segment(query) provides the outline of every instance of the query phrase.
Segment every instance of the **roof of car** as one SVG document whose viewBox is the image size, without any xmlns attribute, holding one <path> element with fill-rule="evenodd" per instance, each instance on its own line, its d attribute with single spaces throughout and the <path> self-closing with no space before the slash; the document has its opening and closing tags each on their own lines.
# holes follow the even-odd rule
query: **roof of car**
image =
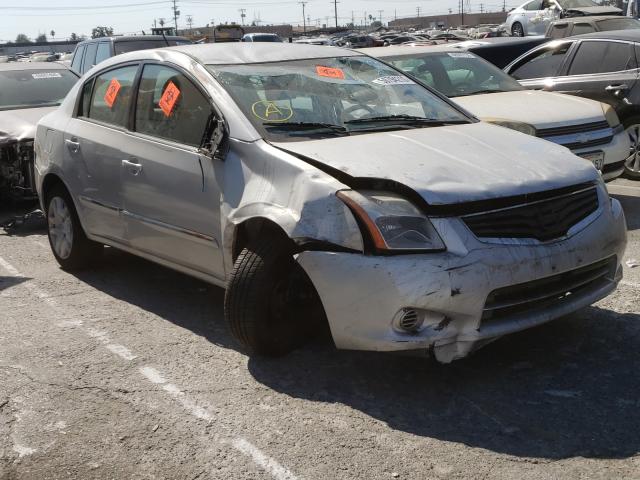
<svg viewBox="0 0 640 480">
<path fill-rule="evenodd" d="M 417 46 L 399 45 L 395 46 L 381 47 L 358 49 L 358 52 L 367 54 L 371 56 L 380 58 L 384 57 L 408 55 L 419 53 L 432 53 L 455 52 L 460 52 L 460 49 L 453 46 L 456 44 L 448 44 L 444 45 L 437 45 Z"/>
<path fill-rule="evenodd" d="M 98 41 L 111 40 L 115 42 L 123 42 L 145 40 L 152 40 L 162 41 L 166 38 L 168 40 L 179 40 L 188 41 L 188 39 L 184 37 L 178 36 L 147 35 L 146 35 L 136 35 L 132 36 L 123 36 L 101 37 L 90 39 L 84 40 L 78 44 L 84 44 Z"/>
<path fill-rule="evenodd" d="M 68 67 L 62 64 L 55 62 L 9 62 L 7 63 L 0 63 L 0 71 L 10 71 L 33 70 L 68 70 Z"/>
<path fill-rule="evenodd" d="M 194 57 L 204 64 L 240 64 L 273 62 L 306 59 L 346 56 L 357 56 L 362 54 L 336 47 L 301 44 L 273 43 L 253 43 L 229 42 L 231 43 L 189 45 L 170 47 L 172 51 L 179 51 Z"/>
<path fill-rule="evenodd" d="M 628 29 L 624 30 L 609 31 L 601 32 L 597 32 L 575 36 L 567 37 L 567 39 L 584 39 L 591 38 L 613 40 L 631 41 L 636 42 L 640 42 L 640 29 Z M 617 17 L 620 18 L 625 18 L 623 17 Z"/>
</svg>

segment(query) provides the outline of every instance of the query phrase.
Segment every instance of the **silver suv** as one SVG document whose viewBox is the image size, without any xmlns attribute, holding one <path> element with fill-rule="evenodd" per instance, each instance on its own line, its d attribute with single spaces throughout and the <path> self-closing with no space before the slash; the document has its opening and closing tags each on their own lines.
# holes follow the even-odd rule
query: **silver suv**
<svg viewBox="0 0 640 480">
<path fill-rule="evenodd" d="M 596 169 L 563 147 L 515 131 L 477 121 L 454 104 L 376 59 L 333 47 L 236 43 L 192 46 L 134 52 L 106 61 L 75 86 L 59 109 L 39 122 L 36 138 L 37 186 L 46 215 L 52 252 L 64 269 L 87 267 L 107 244 L 226 288 L 225 316 L 236 339 L 250 352 L 275 355 L 288 352 L 306 340 L 316 322 L 327 322 L 336 346 L 344 349 L 431 351 L 444 363 L 459 358 L 500 336 L 552 320 L 593 303 L 613 291 L 621 277 L 620 263 L 626 243 L 625 219 L 619 202 L 610 198 Z"/>
</svg>

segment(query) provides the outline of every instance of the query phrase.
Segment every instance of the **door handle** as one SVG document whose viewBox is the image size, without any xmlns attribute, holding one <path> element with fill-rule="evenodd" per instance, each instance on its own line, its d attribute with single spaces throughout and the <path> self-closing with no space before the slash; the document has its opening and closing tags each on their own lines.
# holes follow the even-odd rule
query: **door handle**
<svg viewBox="0 0 640 480">
<path fill-rule="evenodd" d="M 133 161 L 126 160 L 122 160 L 121 163 L 123 167 L 129 171 L 132 175 L 137 176 L 141 172 L 143 168 L 142 165 Z"/>
<path fill-rule="evenodd" d="M 80 149 L 80 144 L 75 137 L 71 139 L 65 139 L 65 143 L 70 151 L 73 153 L 77 153 Z"/>
<path fill-rule="evenodd" d="M 609 85 L 605 87 L 605 91 L 609 92 L 613 92 L 616 93 L 620 91 L 627 90 L 629 89 L 628 85 L 624 84 L 619 84 L 615 85 Z"/>
</svg>

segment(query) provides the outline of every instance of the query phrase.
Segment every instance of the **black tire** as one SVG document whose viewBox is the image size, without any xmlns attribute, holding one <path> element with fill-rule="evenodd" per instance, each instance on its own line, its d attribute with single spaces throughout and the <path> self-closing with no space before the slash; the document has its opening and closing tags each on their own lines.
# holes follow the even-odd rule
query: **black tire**
<svg viewBox="0 0 640 480">
<path fill-rule="evenodd" d="M 519 22 L 515 22 L 512 26 L 511 30 L 512 36 L 517 37 L 524 37 L 524 30 L 522 24 Z"/>
<path fill-rule="evenodd" d="M 46 200 L 47 210 L 46 214 L 48 239 L 54 256 L 62 268 L 70 271 L 83 269 L 92 265 L 101 256 L 104 246 L 88 239 L 81 225 L 73 202 L 67 190 L 61 185 L 55 185 L 48 194 Z M 66 235 L 69 245 L 68 249 L 62 250 L 57 242 L 59 233 L 57 218 L 62 218 L 61 216 L 55 217 L 56 212 L 60 210 L 61 206 L 67 209 L 70 226 Z"/>
<path fill-rule="evenodd" d="M 280 356 L 288 353 L 303 344 L 310 336 L 315 325 L 314 314 L 307 315 L 300 313 L 314 307 L 315 312 L 323 311 L 315 290 L 301 267 L 294 261 L 291 249 L 287 242 L 261 235 L 261 241 L 250 241 L 237 258 L 226 290 L 224 311 L 226 320 L 233 336 L 249 353 L 267 356 Z"/>
<path fill-rule="evenodd" d="M 623 119 L 623 125 L 631 141 L 630 154 L 625 161 L 625 167 L 623 175 L 629 179 L 640 180 L 640 116 L 634 116 Z"/>
</svg>

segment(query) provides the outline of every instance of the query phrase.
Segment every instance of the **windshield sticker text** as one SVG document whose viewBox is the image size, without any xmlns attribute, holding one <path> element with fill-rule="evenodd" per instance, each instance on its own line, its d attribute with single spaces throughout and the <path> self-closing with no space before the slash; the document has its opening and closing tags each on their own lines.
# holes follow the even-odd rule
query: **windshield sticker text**
<svg viewBox="0 0 640 480">
<path fill-rule="evenodd" d="M 416 83 L 406 77 L 402 76 L 383 76 L 385 77 L 380 77 L 372 81 L 372 83 L 380 85 L 388 86 L 395 85 L 411 85 Z"/>
<path fill-rule="evenodd" d="M 337 79 L 345 79 L 345 75 L 342 69 L 322 66 L 316 66 L 316 73 L 320 76 Z"/>
<path fill-rule="evenodd" d="M 470 53 L 464 52 L 450 52 L 447 54 L 451 57 L 456 58 L 474 58 L 474 55 Z"/>
<path fill-rule="evenodd" d="M 118 94 L 121 88 L 121 85 L 117 79 L 113 78 L 110 82 L 104 97 L 104 101 L 109 108 L 112 108 L 114 104 Z"/>
<path fill-rule="evenodd" d="M 38 79 L 57 78 L 62 78 L 62 74 L 55 72 L 47 72 L 45 73 L 35 73 L 31 75 L 33 79 Z"/>
<path fill-rule="evenodd" d="M 165 90 L 159 102 L 159 106 L 162 110 L 165 116 L 170 117 L 177 102 L 181 93 L 177 86 L 172 82 L 170 81 Z"/>
</svg>

